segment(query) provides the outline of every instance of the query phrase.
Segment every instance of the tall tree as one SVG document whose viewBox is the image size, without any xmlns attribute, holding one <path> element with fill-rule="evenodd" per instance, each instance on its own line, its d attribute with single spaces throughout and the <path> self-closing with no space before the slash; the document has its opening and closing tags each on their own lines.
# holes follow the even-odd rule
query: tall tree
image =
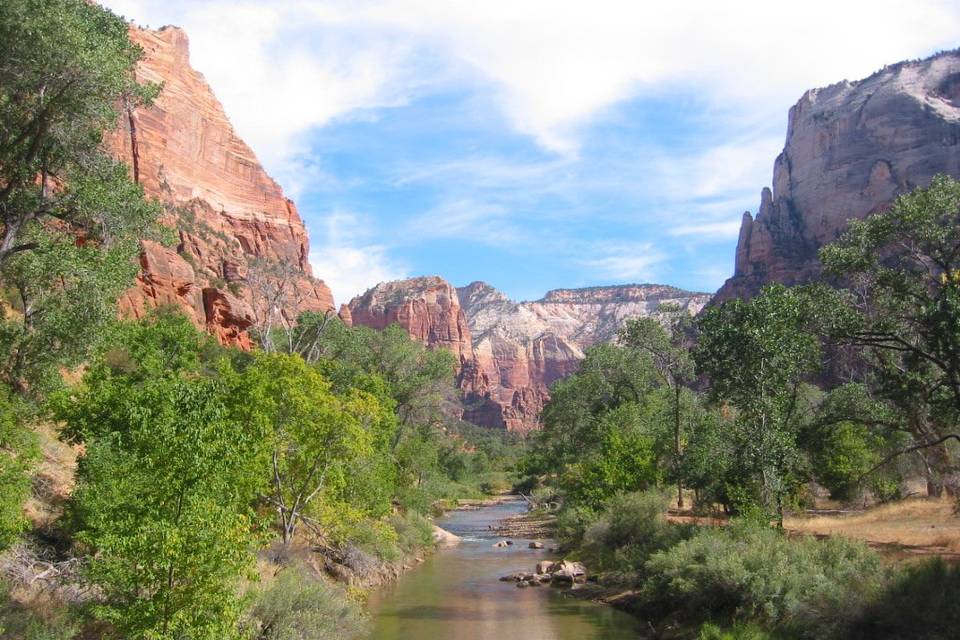
<svg viewBox="0 0 960 640">
<path fill-rule="evenodd" d="M 251 507 L 266 478 L 269 461 L 267 432 L 253 430 L 260 425 L 232 420 L 224 377 L 205 375 L 200 363 L 208 340 L 182 316 L 168 314 L 140 323 L 121 323 L 88 370 L 81 385 L 56 397 L 57 416 L 65 423 L 65 435 L 85 444 L 69 509 L 79 542 L 91 551 L 86 574 L 104 596 L 93 608 L 95 616 L 111 624 L 119 638 L 180 638 L 214 639 L 234 637 L 239 614 L 238 581 L 252 563 L 257 517 Z"/>
<path fill-rule="evenodd" d="M 628 348 L 648 354 L 663 385 L 668 388 L 672 396 L 672 421 L 674 437 L 673 471 L 677 484 L 677 503 L 680 508 L 684 507 L 683 489 L 680 471 L 683 448 L 682 438 L 683 406 L 682 398 L 684 391 L 694 378 L 694 365 L 691 353 L 693 342 L 693 318 L 685 309 L 675 304 L 659 306 L 653 316 L 629 320 L 620 333 L 620 342 Z"/>
<path fill-rule="evenodd" d="M 128 179 L 126 168 L 107 157 L 101 149 L 102 133 L 118 123 L 117 104 L 149 100 L 158 89 L 137 84 L 133 67 L 143 52 L 127 38 L 127 24 L 110 12 L 86 0 L 8 0 L 0 5 L 0 254 L 0 279 L 5 297 L 0 325 L 0 375 L 20 391 L 33 390 L 54 379 L 57 365 L 73 365 L 82 360 L 92 335 L 113 316 L 117 297 L 133 281 L 140 238 L 154 236 L 158 205 L 144 202 L 142 190 Z"/>
<path fill-rule="evenodd" d="M 805 290 L 773 285 L 749 302 L 733 300 L 709 309 L 701 318 L 699 340 L 695 356 L 699 368 L 710 380 L 712 393 L 717 400 L 732 405 L 737 411 L 735 425 L 739 432 L 736 438 L 744 471 L 758 478 L 762 502 L 782 523 L 784 499 L 802 478 L 798 473 L 801 460 L 797 439 L 802 420 L 805 416 L 804 378 L 817 370 L 820 363 L 819 339 L 811 330 L 818 307 Z"/>
<path fill-rule="evenodd" d="M 960 444 L 957 423 L 960 418 L 960 182 L 942 175 L 935 177 L 930 185 L 898 198 L 890 209 L 852 223 L 843 237 L 820 252 L 827 273 L 850 285 L 843 296 L 851 312 L 835 329 L 841 340 L 864 350 L 883 396 L 903 410 L 915 442 L 909 449 L 923 451 L 930 471 L 930 492 L 939 493 L 945 484 L 953 492 L 960 490 L 957 474 L 957 454 L 947 444 L 951 439 Z"/>
</svg>

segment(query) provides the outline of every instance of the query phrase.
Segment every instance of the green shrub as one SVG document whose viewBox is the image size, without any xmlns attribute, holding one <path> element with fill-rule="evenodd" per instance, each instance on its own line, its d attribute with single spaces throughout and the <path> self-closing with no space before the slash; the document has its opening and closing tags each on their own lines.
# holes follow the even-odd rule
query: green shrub
<svg viewBox="0 0 960 640">
<path fill-rule="evenodd" d="M 9 587 L 0 581 L 0 638 L 7 640 L 70 640 L 78 636 L 81 627 L 76 616 L 67 607 L 50 603 L 44 603 L 42 615 L 18 604 L 9 597 Z"/>
<path fill-rule="evenodd" d="M 810 538 L 792 540 L 779 531 L 750 524 L 736 523 L 728 528 L 703 529 L 691 538 L 652 556 L 646 565 L 647 579 L 642 592 L 643 607 L 662 615 L 665 610 L 683 620 L 705 619 L 753 622 L 803 638 L 820 638 L 841 636 L 857 610 L 880 589 L 885 575 L 878 555 L 861 543 L 835 538 L 820 541 Z"/>
<path fill-rule="evenodd" d="M 652 490 L 647 492 L 616 495 L 607 501 L 600 515 L 584 532 L 581 547 L 584 559 L 597 570 L 634 573 L 641 572 L 652 553 L 671 547 L 687 536 L 687 528 L 668 523 L 664 517 L 670 499 L 658 491 Z"/>
<path fill-rule="evenodd" d="M 390 518 L 390 522 L 397 534 L 397 545 L 404 554 L 414 553 L 418 550 L 433 546 L 433 525 L 428 519 L 418 513 L 410 512 L 404 515 L 395 515 Z"/>
<path fill-rule="evenodd" d="M 756 625 L 739 623 L 729 628 L 724 628 L 712 623 L 705 623 L 701 628 L 699 632 L 698 640 L 769 640 L 773 638 L 769 633 Z"/>
<path fill-rule="evenodd" d="M 22 530 L 28 525 L 23 513 L 23 505 L 30 493 L 32 468 L 39 454 L 39 450 L 36 435 L 24 422 L 24 418 L 16 409 L 13 402 L 7 399 L 5 391 L 0 390 L 0 550 L 5 549 L 15 541 Z"/>
<path fill-rule="evenodd" d="M 598 518 L 598 513 L 589 507 L 577 506 L 566 506 L 557 514 L 557 539 L 564 548 L 577 547 L 582 543 L 585 532 Z"/>
<path fill-rule="evenodd" d="M 362 637 L 367 632 L 367 623 L 359 604 L 352 600 L 342 588 L 324 581 L 302 567 L 292 566 L 283 570 L 277 577 L 274 582 L 256 596 L 244 625 L 247 637 L 253 640 L 304 640 L 318 638 L 345 640 Z"/>
<path fill-rule="evenodd" d="M 818 481 L 829 490 L 832 498 L 843 500 L 855 499 L 859 488 L 859 481 L 881 458 L 880 452 L 883 440 L 872 434 L 866 426 L 850 422 L 841 422 L 828 429 L 823 429 L 820 435 L 818 451 L 814 453 L 814 466 Z"/>
<path fill-rule="evenodd" d="M 893 579 L 889 587 L 858 614 L 849 637 L 856 639 L 902 639 L 923 638 L 929 640 L 944 640 L 957 637 L 960 630 L 960 567 L 947 565 L 942 559 L 936 558 L 901 570 Z"/>
</svg>

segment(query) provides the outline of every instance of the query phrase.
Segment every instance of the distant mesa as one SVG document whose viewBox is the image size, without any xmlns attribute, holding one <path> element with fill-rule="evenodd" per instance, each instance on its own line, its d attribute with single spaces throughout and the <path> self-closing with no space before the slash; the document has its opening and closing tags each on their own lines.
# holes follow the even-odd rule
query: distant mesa
<svg viewBox="0 0 960 640">
<path fill-rule="evenodd" d="M 554 290 L 534 302 L 515 302 L 485 282 L 475 282 L 457 289 L 441 278 L 434 276 L 380 284 L 353 300 L 348 307 L 355 324 L 380 329 L 396 321 L 414 338 L 431 347 L 447 347 L 460 359 L 459 381 L 465 396 L 464 419 L 480 425 L 517 431 L 536 429 L 551 383 L 575 372 L 588 346 L 613 340 L 627 318 L 649 315 L 663 303 L 675 303 L 695 314 L 710 300 L 710 293 L 693 293 L 662 285 L 630 285 Z"/>
</svg>

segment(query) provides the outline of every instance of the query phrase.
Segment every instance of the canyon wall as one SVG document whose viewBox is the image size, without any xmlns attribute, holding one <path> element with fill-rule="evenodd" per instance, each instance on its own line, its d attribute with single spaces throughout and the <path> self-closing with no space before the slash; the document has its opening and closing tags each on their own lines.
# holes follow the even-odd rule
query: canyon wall
<svg viewBox="0 0 960 640">
<path fill-rule="evenodd" d="M 176 232 L 176 243 L 171 249 L 151 242 L 145 243 L 137 285 L 121 299 L 121 312 L 138 318 L 150 309 L 171 303 L 180 307 L 200 326 L 205 326 L 225 343 L 250 347 L 247 331 L 264 312 L 263 290 L 271 280 L 283 279 L 290 294 L 283 296 L 284 314 L 291 318 L 301 311 L 333 312 L 333 299 L 327 285 L 311 276 L 307 231 L 294 205 L 261 166 L 252 150 L 236 135 L 224 111 L 203 76 L 190 66 L 187 35 L 175 26 L 152 30 L 130 27 L 130 38 L 144 49 L 145 54 L 136 71 L 140 82 L 162 83 L 162 91 L 152 106 L 124 109 L 118 129 L 107 136 L 108 149 L 130 166 L 134 179 L 142 185 L 148 197 L 160 200 L 166 206 L 164 222 Z"/>
<path fill-rule="evenodd" d="M 536 427 L 551 384 L 575 371 L 589 346 L 614 339 L 627 318 L 650 315 L 662 303 L 676 303 L 695 314 L 710 300 L 710 294 L 695 294 L 660 285 L 637 285 L 555 290 L 535 302 L 514 302 L 482 281 L 457 289 L 437 276 L 381 284 L 351 301 L 347 314 L 354 324 L 380 329 L 397 322 L 415 339 L 429 346 L 448 348 L 459 358 L 458 380 L 464 395 L 464 419 L 476 424 L 515 431 L 528 431 Z"/>
<path fill-rule="evenodd" d="M 890 66 L 861 81 L 841 83 L 808 91 L 790 110 L 785 148 L 774 163 L 773 189 L 763 188 L 758 215 L 744 214 L 736 253 L 734 274 L 719 290 L 716 300 L 754 296 L 765 283 L 777 282 L 792 285 L 819 278 L 818 249 L 836 239 L 846 228 L 848 219 L 863 217 L 889 206 L 897 195 L 928 184 L 938 172 L 960 177 L 960 49 L 939 54 L 925 60 L 905 62 Z"/>
</svg>

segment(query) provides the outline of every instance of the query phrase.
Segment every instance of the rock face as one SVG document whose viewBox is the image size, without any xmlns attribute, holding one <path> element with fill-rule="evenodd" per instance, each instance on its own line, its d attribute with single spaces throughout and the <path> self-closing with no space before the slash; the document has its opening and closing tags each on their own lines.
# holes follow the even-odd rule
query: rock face
<svg viewBox="0 0 960 640">
<path fill-rule="evenodd" d="M 475 282 L 457 290 L 471 331 L 476 364 L 472 395 L 468 394 L 464 418 L 478 424 L 522 431 L 536 428 L 550 385 L 576 371 L 587 347 L 603 342 L 612 342 L 628 318 L 651 315 L 661 304 L 675 303 L 696 315 L 711 298 L 710 294 L 692 293 L 661 285 L 630 285 L 549 291 L 540 301 L 514 303 L 486 283 Z"/>
<path fill-rule="evenodd" d="M 324 283 L 313 278 L 307 257 L 309 252 L 307 232 L 293 202 L 286 198 L 278 184 L 261 167 L 251 149 L 237 137 L 222 108 L 201 74 L 190 67 L 187 34 L 175 27 L 150 30 L 131 27 L 130 37 L 146 51 L 137 71 L 139 80 L 164 84 L 161 94 L 152 106 L 124 111 L 118 129 L 106 138 L 110 151 L 130 165 L 132 173 L 148 195 L 165 203 L 165 223 L 174 228 L 179 239 L 174 251 L 154 245 L 146 245 L 141 261 L 142 271 L 136 288 L 127 293 L 121 302 L 121 311 L 137 316 L 158 305 L 173 303 L 182 307 L 201 326 L 207 325 L 222 341 L 249 347 L 246 329 L 253 323 L 256 291 L 247 284 L 250 269 L 284 271 L 298 292 L 283 312 L 290 318 L 303 311 L 334 311 L 332 295 Z"/>
<path fill-rule="evenodd" d="M 775 281 L 790 285 L 817 279 L 821 271 L 817 255 L 819 248 L 840 236 L 850 218 L 861 218 L 889 206 L 897 195 L 928 184 L 938 172 L 960 177 L 960 49 L 919 61 L 905 62 L 890 66 L 861 81 L 841 83 L 809 91 L 790 109 L 786 145 L 774 165 L 773 189 L 764 188 L 756 218 L 745 212 L 737 247 L 735 273 L 718 292 L 717 300 L 752 296 L 764 285 Z"/>
<path fill-rule="evenodd" d="M 443 347 L 454 353 L 462 367 L 473 361 L 473 352 L 470 331 L 455 288 L 437 275 L 379 284 L 362 295 L 355 298 L 349 303 L 347 317 L 351 318 L 352 324 L 381 330 L 392 324 L 400 324 L 415 340 L 432 347 Z"/>
<path fill-rule="evenodd" d="M 353 324 L 380 329 L 398 322 L 413 338 L 429 346 L 449 348 L 459 359 L 459 381 L 465 400 L 463 418 L 479 425 L 524 432 L 536 428 L 551 383 L 575 372 L 586 348 L 596 343 L 613 340 L 627 318 L 651 314 L 661 303 L 676 303 L 696 314 L 710 299 L 709 294 L 695 294 L 659 285 L 635 285 L 552 291 L 539 301 L 516 303 L 485 283 L 476 282 L 457 290 L 437 276 L 381 284 L 352 300 L 343 316 L 351 317 Z"/>
</svg>

